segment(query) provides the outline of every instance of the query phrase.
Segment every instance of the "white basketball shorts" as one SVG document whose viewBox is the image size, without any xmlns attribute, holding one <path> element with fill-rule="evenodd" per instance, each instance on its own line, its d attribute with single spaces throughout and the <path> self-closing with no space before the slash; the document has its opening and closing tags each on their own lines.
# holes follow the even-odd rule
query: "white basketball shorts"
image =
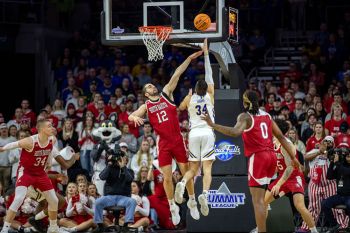
<svg viewBox="0 0 350 233">
<path fill-rule="evenodd" d="M 191 161 L 196 161 L 215 160 L 215 135 L 212 129 L 204 128 L 195 128 L 190 130 L 189 135 L 189 156 L 188 160 Z"/>
</svg>

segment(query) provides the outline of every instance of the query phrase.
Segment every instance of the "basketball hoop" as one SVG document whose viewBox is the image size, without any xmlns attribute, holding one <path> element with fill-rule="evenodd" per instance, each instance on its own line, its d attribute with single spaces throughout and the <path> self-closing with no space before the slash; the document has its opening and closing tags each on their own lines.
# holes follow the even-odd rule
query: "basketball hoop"
<svg viewBox="0 0 350 233">
<path fill-rule="evenodd" d="M 168 39 L 169 35 L 172 31 L 172 27 L 160 26 L 143 26 L 138 28 L 141 34 L 144 43 L 147 48 L 148 52 L 148 60 L 151 61 L 156 61 L 160 60 L 164 57 L 162 48 L 165 41 L 166 40 Z"/>
</svg>

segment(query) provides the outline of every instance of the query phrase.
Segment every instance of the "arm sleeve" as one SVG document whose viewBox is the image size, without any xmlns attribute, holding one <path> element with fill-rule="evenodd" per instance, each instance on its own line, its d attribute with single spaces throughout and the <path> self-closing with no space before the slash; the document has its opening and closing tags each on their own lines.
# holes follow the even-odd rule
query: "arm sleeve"
<svg viewBox="0 0 350 233">
<path fill-rule="evenodd" d="M 205 80 L 209 86 L 209 84 L 214 84 L 213 78 L 212 75 L 212 70 L 209 58 L 209 55 L 205 55 L 204 57 L 205 63 Z"/>
<path fill-rule="evenodd" d="M 66 215 L 67 217 L 71 217 L 73 215 L 74 207 L 72 205 L 72 199 L 71 197 L 68 203 L 66 211 Z"/>
<path fill-rule="evenodd" d="M 7 144 L 4 146 L 3 147 L 4 150 L 11 150 L 17 148 L 19 148 L 19 143 L 17 140 L 16 142 L 12 142 Z"/>
<path fill-rule="evenodd" d="M 136 211 L 137 211 L 142 215 L 146 217 L 149 216 L 150 208 L 150 203 L 148 199 L 148 198 L 143 196 L 142 199 L 142 205 L 143 207 L 138 206 L 136 207 Z"/>
</svg>

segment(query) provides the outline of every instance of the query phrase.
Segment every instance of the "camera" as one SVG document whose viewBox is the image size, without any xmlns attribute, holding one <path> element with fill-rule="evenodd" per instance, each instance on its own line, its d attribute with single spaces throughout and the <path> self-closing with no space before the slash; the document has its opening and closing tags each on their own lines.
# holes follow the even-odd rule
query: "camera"
<svg viewBox="0 0 350 233">
<path fill-rule="evenodd" d="M 342 163 L 345 161 L 345 157 L 350 154 L 350 149 L 348 148 L 343 147 L 341 148 L 333 148 L 327 151 L 328 157 L 330 161 L 334 161 L 334 158 L 336 154 L 339 156 L 339 162 Z"/>
<path fill-rule="evenodd" d="M 125 153 L 124 152 L 119 149 L 121 148 L 116 148 L 113 150 L 114 149 L 109 149 L 106 151 L 107 155 L 107 163 L 111 162 L 113 166 L 114 165 L 118 165 L 118 160 L 119 162 L 124 155 L 125 157 Z"/>
</svg>

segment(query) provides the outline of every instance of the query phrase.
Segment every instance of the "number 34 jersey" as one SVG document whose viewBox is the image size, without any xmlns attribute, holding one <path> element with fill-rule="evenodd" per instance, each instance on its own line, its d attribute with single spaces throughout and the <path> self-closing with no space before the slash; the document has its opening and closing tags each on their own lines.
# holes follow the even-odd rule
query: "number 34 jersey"
<svg viewBox="0 0 350 233">
<path fill-rule="evenodd" d="M 177 107 L 164 92 L 162 92 L 159 99 L 156 101 L 147 100 L 145 103 L 149 120 L 153 128 L 156 133 L 160 138 L 162 140 L 172 141 L 177 139 L 182 138 L 180 130 L 179 122 L 177 114 Z"/>
<path fill-rule="evenodd" d="M 272 120 L 270 115 L 264 111 L 260 110 L 257 115 L 252 115 L 248 113 L 252 119 L 252 124 L 250 128 L 245 130 L 242 134 L 242 138 L 244 143 L 244 152 L 246 157 L 249 157 L 255 153 L 263 151 L 274 151 L 273 137 L 272 132 Z"/>
<path fill-rule="evenodd" d="M 190 100 L 188 108 L 189 117 L 190 129 L 201 128 L 207 128 L 211 129 L 211 128 L 205 121 L 201 119 L 201 115 L 208 114 L 213 122 L 214 122 L 214 106 L 211 99 L 209 94 L 207 92 L 205 96 L 201 96 L 196 94 L 193 94 Z"/>
</svg>

